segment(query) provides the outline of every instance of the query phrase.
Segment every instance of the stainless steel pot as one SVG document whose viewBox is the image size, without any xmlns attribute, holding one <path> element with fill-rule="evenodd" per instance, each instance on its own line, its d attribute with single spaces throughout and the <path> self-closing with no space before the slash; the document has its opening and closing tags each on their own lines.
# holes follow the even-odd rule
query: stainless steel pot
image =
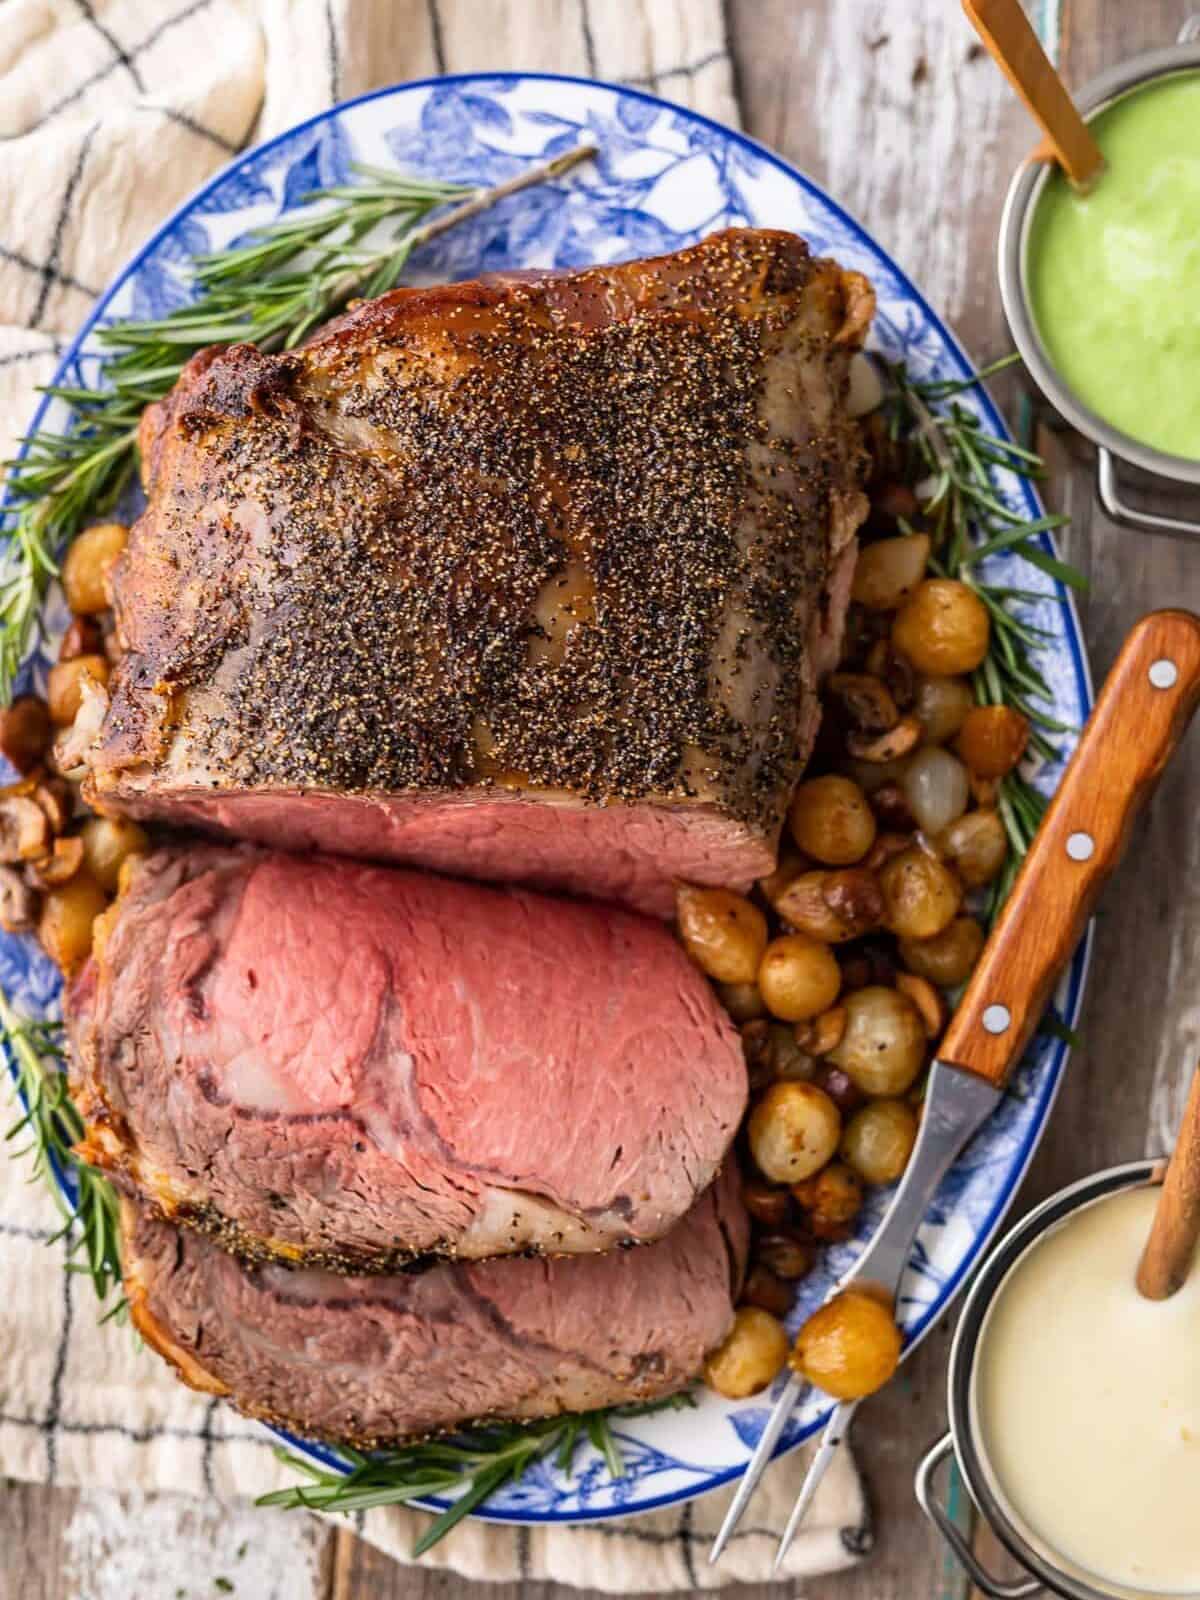
<svg viewBox="0 0 1200 1600">
<path fill-rule="evenodd" d="M 1097 445 L 1097 493 L 1104 510 L 1114 521 L 1133 528 L 1179 538 L 1200 539 L 1200 521 L 1137 509 L 1121 499 L 1116 463 L 1125 462 L 1178 485 L 1200 488 L 1200 462 L 1162 452 L 1121 432 L 1080 402 L 1052 364 L 1039 336 L 1029 305 L 1026 254 L 1032 217 L 1052 170 L 1050 164 L 1029 160 L 1017 171 L 1008 190 L 1000 228 L 998 262 L 1002 301 L 1012 337 L 1029 372 L 1057 412 Z M 1074 98 L 1086 116 L 1091 118 L 1130 91 L 1150 81 L 1200 68 L 1200 15 L 1187 21 L 1176 44 L 1142 54 L 1103 73 Z"/>
<path fill-rule="evenodd" d="M 996 1246 L 980 1270 L 966 1299 L 952 1346 L 948 1382 L 949 1431 L 929 1450 L 916 1472 L 916 1499 L 981 1592 L 998 1600 L 1014 1600 L 1046 1590 L 1070 1600 L 1145 1600 L 1146 1592 L 1083 1576 L 1058 1559 L 1019 1523 L 999 1491 L 987 1460 L 987 1441 L 979 1437 L 972 1401 L 974 1364 L 986 1316 L 1009 1271 L 1037 1239 L 1073 1213 L 1120 1190 L 1149 1184 L 1161 1175 L 1160 1163 L 1141 1161 L 1105 1170 L 1058 1192 L 1022 1219 Z M 1003 1545 L 1031 1577 L 1014 1582 L 1002 1582 L 984 1568 L 934 1493 L 934 1475 L 952 1451 L 974 1502 Z"/>
</svg>

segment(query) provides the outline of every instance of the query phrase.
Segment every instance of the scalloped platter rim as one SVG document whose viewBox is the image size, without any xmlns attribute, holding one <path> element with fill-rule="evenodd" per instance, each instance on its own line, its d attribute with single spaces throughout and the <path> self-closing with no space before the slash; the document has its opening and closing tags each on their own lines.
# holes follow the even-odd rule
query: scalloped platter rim
<svg viewBox="0 0 1200 1600">
<path fill-rule="evenodd" d="M 887 252 L 817 184 L 753 141 L 702 116 L 642 92 L 581 78 L 513 73 L 447 77 L 393 86 L 336 107 L 235 159 L 171 217 L 114 281 L 66 353 L 54 381 L 95 386 L 100 362 L 92 332 L 99 323 L 162 315 L 189 298 L 183 270 L 191 254 L 222 248 L 320 186 L 349 180 L 351 162 L 365 161 L 448 180 L 492 185 L 591 136 L 600 146 L 598 159 L 554 184 L 524 191 L 448 233 L 414 256 L 407 281 L 435 283 L 518 266 L 576 267 L 675 250 L 720 227 L 743 224 L 789 228 L 874 280 L 879 306 L 871 346 L 921 377 L 962 377 L 971 370 L 963 350 Z M 475 1515 L 511 1523 L 572 1523 L 649 1511 L 711 1490 L 741 1474 L 766 1421 L 773 1394 L 734 1404 L 705 1393 L 696 1407 L 621 1421 L 616 1428 L 627 1473 L 612 1481 L 600 1456 L 582 1445 L 571 1479 L 546 1460 L 491 1497 Z M 995 1232 L 1036 1148 L 1069 1054 L 1064 1040 L 1043 1038 L 1033 1046 L 1001 1108 L 955 1164 L 929 1211 L 899 1297 L 908 1350 L 942 1315 Z M 1055 581 L 1020 563 L 1020 585 L 1043 596 L 1029 613 L 1054 636 L 1037 661 L 1054 694 L 1053 715 L 1074 728 L 1085 720 L 1093 696 L 1080 628 L 1069 594 Z M 29 939 L 0 935 L 0 983 L 29 1016 L 58 1015 L 58 973 Z M 794 1330 L 826 1293 L 878 1222 L 887 1196 L 872 1195 L 857 1240 L 830 1249 L 800 1290 L 788 1324 Z M 1069 1028 L 1077 1020 L 1091 943 L 1085 938 L 1059 988 L 1056 1007 Z M 780 1443 L 781 1453 L 810 1438 L 829 1412 L 825 1397 L 809 1396 Z M 1000 473 L 996 490 L 1015 508 L 1036 519 L 1043 511 L 1032 486 Z M 52 658 L 44 640 L 25 661 L 20 687 L 42 689 Z M 1008 432 L 989 396 L 980 387 L 963 398 L 997 434 Z M 56 640 L 68 618 L 56 587 L 43 612 L 47 637 Z M 31 429 L 61 423 L 60 403 L 46 399 L 31 420 Z M 327 1465 L 340 1466 L 335 1451 L 291 1438 L 288 1444 Z M 1018 558 L 1002 554 L 989 562 L 988 576 L 1018 566 Z M 1060 768 L 1040 772 L 1038 786 L 1052 790 Z M 63 1189 L 73 1198 L 71 1174 L 57 1173 Z M 1050 535 L 1040 534 L 1043 550 L 1055 553 Z"/>
</svg>

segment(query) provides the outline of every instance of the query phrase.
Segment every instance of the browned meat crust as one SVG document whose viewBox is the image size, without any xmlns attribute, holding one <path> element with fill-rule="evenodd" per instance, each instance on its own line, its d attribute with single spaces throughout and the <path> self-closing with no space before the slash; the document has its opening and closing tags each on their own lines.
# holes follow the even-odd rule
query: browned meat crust
<svg viewBox="0 0 1200 1600">
<path fill-rule="evenodd" d="M 117 802 L 160 793 L 266 790 L 399 794 L 493 787 L 591 800 L 703 805 L 771 842 L 804 754 L 814 683 L 808 645 L 835 557 L 863 515 L 857 433 L 842 411 L 848 357 L 871 316 L 870 286 L 785 233 L 729 231 L 671 257 L 568 275 L 394 292 L 342 316 L 301 351 L 272 357 L 246 345 L 197 357 L 142 431 L 149 504 L 114 578 L 122 658 L 92 770 L 92 794 Z"/>
</svg>

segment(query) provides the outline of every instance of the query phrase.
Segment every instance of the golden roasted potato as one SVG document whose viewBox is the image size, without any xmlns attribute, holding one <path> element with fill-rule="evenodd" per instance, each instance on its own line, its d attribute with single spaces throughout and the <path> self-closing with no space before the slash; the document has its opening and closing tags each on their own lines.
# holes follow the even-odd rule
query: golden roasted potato
<svg viewBox="0 0 1200 1600">
<path fill-rule="evenodd" d="M 755 982 L 761 957 L 767 943 L 768 931 L 764 914 L 745 897 L 729 890 L 680 884 L 676 892 L 677 921 L 683 944 L 694 961 L 711 978 L 727 984 L 751 984 Z"/>
<path fill-rule="evenodd" d="M 810 1382 L 835 1399 L 844 1400 L 863 1398 L 884 1386 L 897 1369 L 902 1341 L 890 1307 L 871 1292 L 850 1288 L 820 1307 L 801 1329 L 790 1364 Z"/>
<path fill-rule="evenodd" d="M 807 780 L 798 787 L 791 803 L 789 821 L 792 834 L 799 848 L 815 861 L 831 866 L 846 866 L 860 861 L 870 849 L 876 834 L 876 821 L 864 792 L 852 779 L 834 774 Z"/>
<path fill-rule="evenodd" d="M 86 869 L 81 869 L 62 886 L 51 889 L 44 897 L 38 925 L 38 938 L 44 950 L 68 976 L 78 970 L 91 952 L 93 925 L 108 904 L 102 888 Z"/>
<path fill-rule="evenodd" d="M 144 854 L 149 848 L 149 836 L 138 824 L 126 818 L 95 816 L 84 822 L 81 832 L 85 863 L 99 884 L 110 893 L 117 892 L 122 865 L 129 856 Z"/>
<path fill-rule="evenodd" d="M 787 1362 L 788 1340 L 783 1326 L 775 1316 L 755 1305 L 743 1305 L 736 1310 L 730 1331 L 723 1342 L 705 1361 L 703 1373 L 705 1383 L 723 1397 L 733 1399 L 746 1398 L 768 1387 Z"/>
<path fill-rule="evenodd" d="M 998 779 L 1004 777 L 1016 766 L 1024 752 L 1030 732 L 1028 720 L 1012 707 L 1000 705 L 974 707 L 964 720 L 955 741 L 955 748 L 974 776 L 984 779 Z"/>
<path fill-rule="evenodd" d="M 932 938 L 948 926 L 959 910 L 963 896 L 963 886 L 952 870 L 929 851 L 915 845 L 888 859 L 878 874 L 885 905 L 885 925 L 902 940 Z"/>
<path fill-rule="evenodd" d="M 987 653 L 990 637 L 990 621 L 986 607 L 973 590 L 956 579 L 934 578 L 924 580 L 899 610 L 892 627 L 892 642 L 905 655 L 920 675 L 955 676 L 969 673 L 980 665 Z"/>
<path fill-rule="evenodd" d="M 900 959 L 908 970 L 944 988 L 954 987 L 966 980 L 977 963 L 985 941 L 984 931 L 978 922 L 970 916 L 957 916 L 938 935 L 925 939 L 901 939 L 899 946 Z"/>
<path fill-rule="evenodd" d="M 868 1184 L 884 1184 L 896 1181 L 906 1168 L 917 1134 L 917 1117 L 912 1107 L 904 1101 L 896 1099 L 877 1099 L 863 1106 L 852 1116 L 843 1135 L 840 1148 L 841 1158 Z"/>
<path fill-rule="evenodd" d="M 802 933 L 791 933 L 775 938 L 766 947 L 758 969 L 758 989 L 769 1011 L 782 1020 L 793 1022 L 806 1021 L 827 1010 L 837 998 L 841 983 L 840 968 L 828 945 Z"/>
<path fill-rule="evenodd" d="M 844 1162 L 833 1161 L 815 1175 L 792 1188 L 793 1197 L 820 1223 L 839 1225 L 851 1222 L 857 1215 L 861 1207 L 863 1196 L 862 1184 L 858 1174 Z"/>
<path fill-rule="evenodd" d="M 106 609 L 110 602 L 105 588 L 108 574 L 127 542 L 128 528 L 120 524 L 108 523 L 88 528 L 78 535 L 70 546 L 62 563 L 61 578 L 67 604 L 73 613 L 82 616 L 93 615 Z"/>
<path fill-rule="evenodd" d="M 863 547 L 859 552 L 851 592 L 851 599 L 872 612 L 893 612 L 907 599 L 924 577 L 931 546 L 928 534 L 915 534 L 879 540 Z"/>
<path fill-rule="evenodd" d="M 846 1073 L 863 1093 L 874 1096 L 903 1094 L 915 1080 L 925 1062 L 927 1038 L 921 1014 L 912 1000 L 894 988 L 871 984 L 847 995 L 844 1002 L 847 1014 L 846 1031 L 827 1059 Z"/>
<path fill-rule="evenodd" d="M 718 983 L 716 987 L 722 1003 L 732 1019 L 740 1024 L 766 1016 L 766 1008 L 756 984 L 730 984 Z"/>
<path fill-rule="evenodd" d="M 751 1111 L 747 1131 L 751 1154 L 761 1172 L 773 1182 L 788 1184 L 798 1182 L 819 1170 L 834 1155 L 841 1132 L 841 1118 L 834 1103 L 824 1091 L 807 1082 L 788 1080 L 775 1083 L 768 1088 Z"/>
</svg>

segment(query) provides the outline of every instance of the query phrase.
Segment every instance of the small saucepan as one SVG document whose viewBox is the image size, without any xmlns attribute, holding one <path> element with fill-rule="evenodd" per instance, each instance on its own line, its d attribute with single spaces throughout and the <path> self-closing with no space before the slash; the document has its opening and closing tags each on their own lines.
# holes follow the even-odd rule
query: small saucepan
<svg viewBox="0 0 1200 1600">
<path fill-rule="evenodd" d="M 996 1246 L 977 1275 L 965 1303 L 952 1346 L 948 1380 L 949 1431 L 929 1450 L 916 1472 L 915 1491 L 919 1503 L 980 1591 L 996 1600 L 1013 1600 L 1047 1590 L 1068 1600 L 1145 1600 L 1147 1590 L 1125 1587 L 1082 1572 L 1043 1543 L 1022 1521 L 1006 1500 L 990 1461 L 976 1397 L 977 1360 L 991 1307 L 1011 1271 L 1037 1241 L 1081 1209 L 1124 1190 L 1144 1186 L 1161 1179 L 1161 1163 L 1142 1161 L 1107 1169 L 1061 1190 L 1024 1217 Z M 952 1451 L 974 1503 L 1000 1541 L 1030 1577 L 1005 1583 L 987 1571 L 934 1493 L 934 1476 Z"/>
<path fill-rule="evenodd" d="M 1097 494 L 1104 511 L 1117 523 L 1141 530 L 1179 538 L 1200 538 L 1200 521 L 1135 508 L 1122 499 L 1118 479 L 1118 462 L 1141 469 L 1175 487 L 1200 488 L 1200 461 L 1164 452 L 1117 429 L 1078 399 L 1051 359 L 1037 329 L 1030 298 L 1028 258 L 1034 214 L 1054 170 L 1047 161 L 1029 160 L 1018 169 L 1009 188 L 1000 228 L 998 260 L 1001 295 L 1011 334 L 1027 369 L 1057 413 L 1097 446 Z M 1200 17 L 1190 18 L 1175 44 L 1142 54 L 1101 74 L 1074 98 L 1089 121 L 1132 90 L 1171 76 L 1200 69 Z M 1080 294 L 1088 294 L 1087 278 L 1081 271 Z"/>
</svg>

